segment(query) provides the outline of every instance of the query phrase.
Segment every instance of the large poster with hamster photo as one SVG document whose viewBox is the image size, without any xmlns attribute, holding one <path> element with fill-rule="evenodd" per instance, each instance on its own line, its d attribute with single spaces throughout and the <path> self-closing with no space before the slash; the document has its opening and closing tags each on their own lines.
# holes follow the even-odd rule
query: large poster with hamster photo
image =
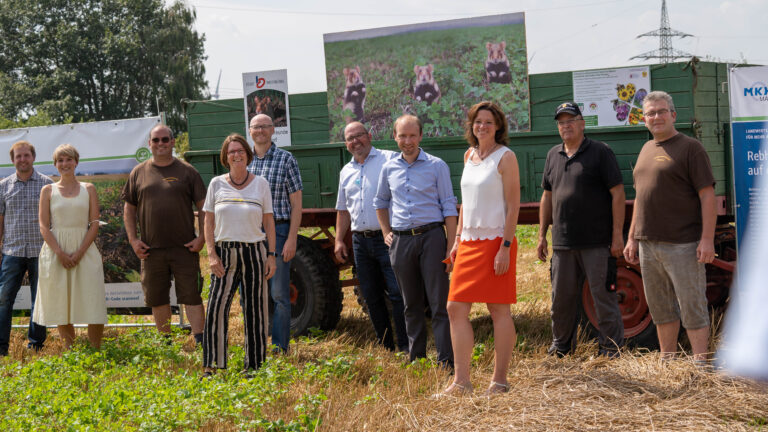
<svg viewBox="0 0 768 432">
<path fill-rule="evenodd" d="M 352 121 L 362 121 L 377 140 L 392 138 L 394 119 L 405 113 L 417 115 L 424 124 L 424 137 L 462 136 L 467 109 L 480 100 L 494 100 L 504 109 L 512 132 L 530 130 L 529 98 L 524 13 L 510 14 L 416 24 L 329 34 L 324 35 L 330 139 L 342 142 L 344 125 Z"/>
</svg>

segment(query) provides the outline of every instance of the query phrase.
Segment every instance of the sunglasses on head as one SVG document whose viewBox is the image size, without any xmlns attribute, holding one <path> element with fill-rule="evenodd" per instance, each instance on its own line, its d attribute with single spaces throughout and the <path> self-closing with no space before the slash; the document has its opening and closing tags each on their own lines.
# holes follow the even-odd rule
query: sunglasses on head
<svg viewBox="0 0 768 432">
<path fill-rule="evenodd" d="M 151 142 L 156 143 L 163 142 L 161 143 L 166 143 L 170 142 L 171 138 L 167 136 L 161 138 L 155 137 L 156 138 L 151 138 Z"/>
</svg>

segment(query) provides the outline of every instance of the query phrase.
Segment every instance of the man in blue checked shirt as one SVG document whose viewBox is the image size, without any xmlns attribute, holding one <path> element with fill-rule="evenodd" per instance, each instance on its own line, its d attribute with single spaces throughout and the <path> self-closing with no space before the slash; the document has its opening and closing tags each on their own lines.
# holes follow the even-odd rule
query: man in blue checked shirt
<svg viewBox="0 0 768 432">
<path fill-rule="evenodd" d="M 382 168 L 374 204 L 385 242 L 390 248 L 390 259 L 404 299 L 406 325 L 409 341 L 410 357 L 412 361 L 426 356 L 426 321 L 424 311 L 425 294 L 432 313 L 432 325 L 439 363 L 448 368 L 453 368 L 453 355 L 450 333 L 450 326 L 446 308 L 449 286 L 448 273 L 450 266 L 442 263 L 443 259 L 449 258 L 455 237 L 458 216 L 457 201 L 452 188 L 449 169 L 446 163 L 440 159 L 424 152 L 419 146 L 422 136 L 422 124 L 416 116 L 405 115 L 398 118 L 395 123 L 394 137 L 401 152 L 399 156 L 385 163 Z"/>
<path fill-rule="evenodd" d="M 385 296 L 391 301 L 398 351 L 408 352 L 408 339 L 405 325 L 403 300 L 389 259 L 389 248 L 385 243 L 373 205 L 381 168 L 385 162 L 398 156 L 396 152 L 373 148 L 371 144 L 371 136 L 362 123 L 352 122 L 346 126 L 344 133 L 346 148 L 354 158 L 341 169 L 336 208 L 337 212 L 335 254 L 337 259 L 344 263 L 350 253 L 344 241 L 351 227 L 352 233 L 354 260 L 358 279 L 378 341 L 389 350 L 394 350 L 395 346 L 389 312 L 386 305 Z"/>
<path fill-rule="evenodd" d="M 250 135 L 254 143 L 254 158 L 247 170 L 252 173 L 264 177 L 270 185 L 275 219 L 277 266 L 274 276 L 269 280 L 270 294 L 275 306 L 272 322 L 272 342 L 281 352 L 286 353 L 289 347 L 291 311 L 290 296 L 290 264 L 296 252 L 298 230 L 301 222 L 302 212 L 302 183 L 297 161 L 289 152 L 279 149 L 271 140 L 274 130 L 273 120 L 265 114 L 259 114 L 252 118 L 250 125 Z"/>
<path fill-rule="evenodd" d="M 34 146 L 27 141 L 18 141 L 10 148 L 10 157 L 17 171 L 0 181 L 0 241 L 2 241 L 2 261 L 0 265 L 0 356 L 8 356 L 13 305 L 25 274 L 29 276 L 32 306 L 29 314 L 32 318 L 36 294 L 38 271 L 38 258 L 43 242 L 38 219 L 38 208 L 41 188 L 45 185 L 53 183 L 50 178 L 37 172 L 33 166 L 36 154 Z M 46 338 L 46 327 L 33 323 L 31 317 L 28 332 L 28 348 L 37 350 L 41 349 Z"/>
</svg>

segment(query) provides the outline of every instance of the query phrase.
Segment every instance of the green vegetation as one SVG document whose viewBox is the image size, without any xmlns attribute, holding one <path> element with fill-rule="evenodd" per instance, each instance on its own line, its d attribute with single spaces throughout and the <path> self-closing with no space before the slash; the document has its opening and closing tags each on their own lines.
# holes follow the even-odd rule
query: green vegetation
<svg viewBox="0 0 768 432">
<path fill-rule="evenodd" d="M 342 110 L 345 79 L 342 68 L 360 66 L 362 78 L 366 85 L 365 120 L 375 139 L 384 139 L 392 136 L 392 120 L 404 113 L 411 113 L 420 117 L 424 123 L 424 136 L 430 137 L 463 135 L 466 112 L 475 103 L 486 99 L 498 102 L 506 114 L 512 131 L 526 130 L 530 128 L 527 67 L 524 25 L 514 25 L 453 30 L 439 30 L 325 44 L 331 140 L 341 140 L 346 117 L 351 114 Z M 506 40 L 506 50 L 513 80 L 511 84 L 487 83 L 484 63 L 487 57 L 486 42 L 496 42 Z M 434 77 L 441 91 L 441 98 L 431 105 L 416 101 L 413 96 L 414 65 L 425 65 L 430 63 L 435 66 Z"/>
<path fill-rule="evenodd" d="M 105 279 L 106 283 L 125 282 L 140 282 L 140 263 L 128 242 L 123 223 L 123 202 L 120 198 L 121 192 L 126 180 L 121 178 L 120 180 L 93 180 L 92 182 L 96 188 L 99 199 L 100 213 L 100 220 L 105 223 L 100 228 L 96 243 L 103 257 Z"/>
<path fill-rule="evenodd" d="M 278 358 L 270 358 L 252 378 L 246 379 L 239 372 L 243 365 L 243 349 L 233 345 L 228 370 L 200 383 L 200 351 L 183 351 L 179 343 L 168 344 L 152 329 L 124 334 L 117 338 L 106 341 L 100 352 L 83 347 L 59 355 L 40 358 L 31 363 L 5 362 L 0 368 L 0 409 L 4 414 L 0 419 L 0 431 L 34 430 L 39 431 L 89 430 L 151 431 L 172 430 L 197 430 L 208 424 L 226 422 L 244 430 L 259 428 L 270 430 L 312 430 L 320 421 L 318 408 L 325 399 L 322 391 L 307 395 L 295 405 L 295 418 L 289 421 L 265 419 L 262 413 L 265 408 L 285 403 L 284 395 L 289 387 L 297 381 L 308 381 L 321 385 L 332 380 L 347 379 L 356 372 L 348 355 L 342 354 L 329 358 L 319 358 L 298 368 Z"/>
<path fill-rule="evenodd" d="M 434 399 L 431 395 L 442 390 L 453 377 L 435 365 L 433 346 L 427 351 L 431 357 L 409 364 L 403 354 L 395 354 L 373 344 L 374 335 L 368 318 L 358 306 L 352 289 L 345 290 L 345 306 L 337 329 L 328 332 L 310 331 L 310 336 L 293 339 L 289 355 L 271 355 L 251 378 L 243 376 L 243 330 L 238 298 L 234 300 L 230 321 L 229 368 L 202 382 L 201 353 L 188 333 L 177 332 L 169 343 L 152 329 L 108 329 L 101 352 L 84 347 L 84 331 L 79 329 L 81 344 L 71 351 L 64 351 L 60 339 L 52 331 L 42 353 L 26 352 L 25 331 L 12 331 L 10 357 L 0 358 L 0 427 L 1 431 L 198 431 L 219 432 L 242 431 L 397 431 L 430 430 L 450 431 L 563 430 L 563 418 L 568 417 L 570 430 L 764 430 L 768 397 L 764 388 L 749 381 L 699 369 L 686 356 L 660 364 L 658 355 L 641 349 L 623 351 L 619 359 L 596 358 L 597 344 L 580 335 L 576 353 L 560 360 L 545 355 L 550 342 L 549 266 L 535 259 L 536 226 L 519 228 L 518 303 L 511 307 L 518 334 L 508 377 L 511 393 L 490 399 L 479 396 L 492 376 L 495 342 L 492 322 L 484 304 L 475 304 L 470 314 L 475 336 L 471 374 L 475 389 L 474 397 Z M 128 316 L 119 322 L 136 319 Z"/>
<path fill-rule="evenodd" d="M 42 0 L 35 1 L 1 0 L 0 8 L 0 115 L 15 123 L 43 112 L 57 124 L 75 121 L 107 120 L 145 116 L 157 113 L 158 108 L 166 113 L 168 124 L 176 131 L 187 130 L 179 101 L 185 98 L 202 100 L 207 84 L 204 77 L 204 37 L 194 30 L 196 13 L 181 1 L 169 2 L 158 0 Z"/>
<path fill-rule="evenodd" d="M 189 132 L 182 132 L 176 136 L 175 142 L 175 146 L 174 150 L 176 154 L 179 157 L 183 159 L 186 152 L 190 150 L 189 145 Z"/>
<path fill-rule="evenodd" d="M 519 247 L 536 247 L 538 243 L 538 237 L 539 229 L 538 225 L 519 225 L 516 227 L 516 231 L 515 235 L 517 239 Z"/>
<path fill-rule="evenodd" d="M 0 130 L 5 129 L 9 129 L 31 127 L 46 126 L 53 125 L 54 123 L 50 115 L 44 111 L 38 111 L 36 114 L 22 119 L 16 119 L 12 120 L 2 116 L 0 116 Z M 72 117 L 66 117 L 61 119 L 60 123 L 63 124 L 72 123 Z"/>
</svg>

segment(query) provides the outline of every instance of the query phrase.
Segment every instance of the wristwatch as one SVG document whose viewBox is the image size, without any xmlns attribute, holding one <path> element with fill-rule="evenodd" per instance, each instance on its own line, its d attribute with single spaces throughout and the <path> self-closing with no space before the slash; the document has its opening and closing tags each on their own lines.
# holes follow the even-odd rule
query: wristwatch
<svg viewBox="0 0 768 432">
<path fill-rule="evenodd" d="M 503 247 L 506 247 L 507 248 L 511 246 L 511 242 L 508 240 L 504 240 L 503 243 Z"/>
<path fill-rule="evenodd" d="M 268 251 L 267 254 L 268 256 L 272 256 L 276 257 L 277 256 L 276 252 L 272 251 Z"/>
</svg>

